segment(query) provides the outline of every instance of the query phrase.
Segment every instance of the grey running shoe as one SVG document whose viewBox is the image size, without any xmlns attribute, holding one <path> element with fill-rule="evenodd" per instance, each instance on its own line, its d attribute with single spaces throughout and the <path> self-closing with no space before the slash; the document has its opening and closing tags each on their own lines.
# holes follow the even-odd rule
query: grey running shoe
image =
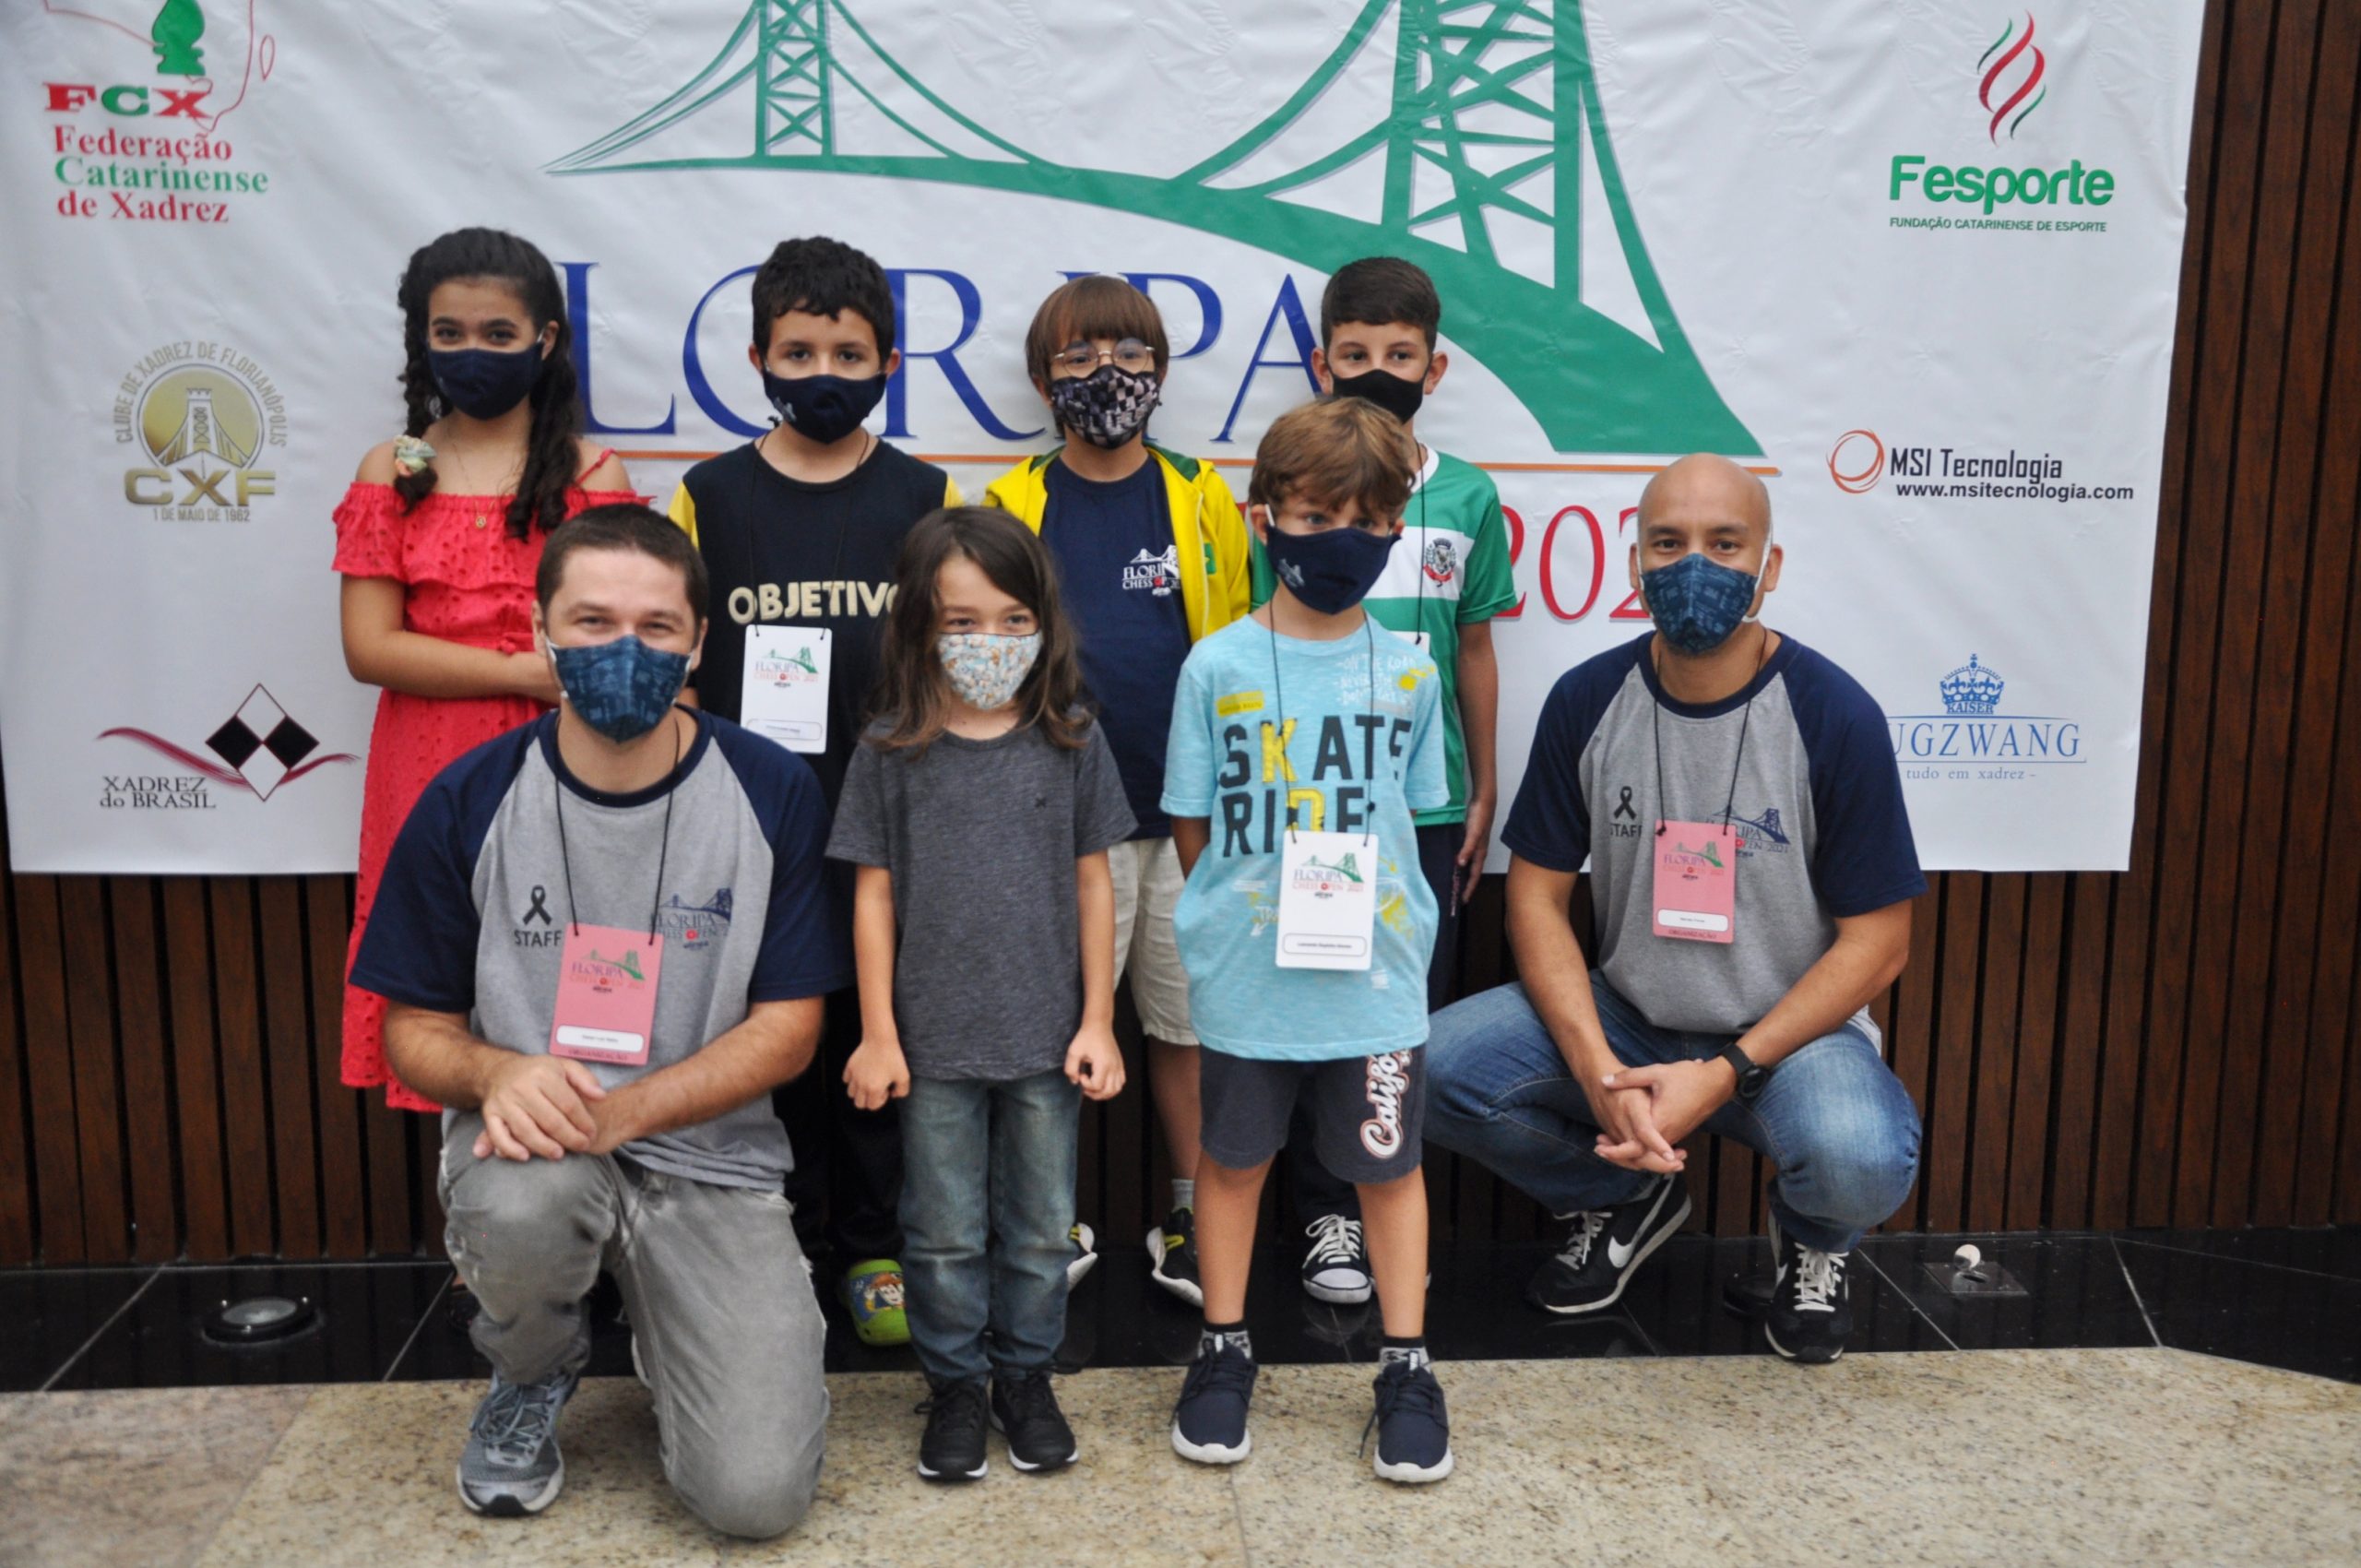
<svg viewBox="0 0 2361 1568">
<path fill-rule="evenodd" d="M 567 1372 L 535 1384 L 510 1384 L 495 1372 L 490 1391 L 477 1408 L 457 1468 L 457 1484 L 462 1502 L 474 1513 L 498 1517 L 519 1517 L 540 1513 L 554 1501 L 564 1485 L 564 1461 L 554 1434 L 559 1415 L 578 1383 L 578 1372 Z"/>
</svg>

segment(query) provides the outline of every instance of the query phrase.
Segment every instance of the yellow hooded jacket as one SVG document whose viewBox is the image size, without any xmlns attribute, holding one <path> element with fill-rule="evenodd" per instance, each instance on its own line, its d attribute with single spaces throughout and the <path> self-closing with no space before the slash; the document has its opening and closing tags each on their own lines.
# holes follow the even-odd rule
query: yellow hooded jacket
<svg viewBox="0 0 2361 1568">
<path fill-rule="evenodd" d="M 1163 474 L 1176 542 L 1185 613 L 1192 644 L 1244 616 L 1251 608 L 1250 538 L 1234 496 L 1213 465 L 1150 444 L 1146 448 Z M 1008 510 L 1038 534 L 1042 528 L 1048 495 L 1047 469 L 1062 447 L 1022 460 L 989 485 L 984 503 Z"/>
</svg>

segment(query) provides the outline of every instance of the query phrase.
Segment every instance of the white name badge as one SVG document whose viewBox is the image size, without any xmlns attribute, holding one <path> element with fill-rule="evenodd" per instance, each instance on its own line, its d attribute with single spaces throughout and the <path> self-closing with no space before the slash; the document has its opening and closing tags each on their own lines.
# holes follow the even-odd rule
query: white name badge
<svg viewBox="0 0 2361 1568">
<path fill-rule="evenodd" d="M 753 626 L 747 630 L 741 710 L 741 723 L 793 752 L 811 754 L 824 753 L 827 744 L 829 680 L 833 634 L 829 629 L 789 626 Z"/>
<path fill-rule="evenodd" d="M 1276 962 L 1280 968 L 1335 970 L 1367 970 L 1371 968 L 1377 876 L 1375 837 L 1358 834 L 1295 830 L 1285 837 L 1277 926 Z"/>
</svg>

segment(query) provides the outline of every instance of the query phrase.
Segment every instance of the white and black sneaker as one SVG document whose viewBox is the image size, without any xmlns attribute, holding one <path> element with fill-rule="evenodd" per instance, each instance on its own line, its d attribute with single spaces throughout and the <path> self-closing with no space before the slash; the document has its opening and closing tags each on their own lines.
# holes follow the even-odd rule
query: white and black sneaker
<svg viewBox="0 0 2361 1568">
<path fill-rule="evenodd" d="M 1661 1175 L 1643 1196 L 1608 1209 L 1577 1212 L 1564 1218 L 1571 1228 L 1562 1249 L 1538 1269 L 1527 1286 L 1527 1300 L 1547 1312 L 1569 1315 L 1602 1311 L 1619 1299 L 1634 1269 L 1679 1229 L 1692 1210 L 1686 1189 L 1676 1177 Z"/>
<path fill-rule="evenodd" d="M 1777 1265 L 1772 1298 L 1763 1318 L 1764 1336 L 1772 1349 L 1784 1359 L 1811 1364 L 1830 1363 L 1842 1356 L 1852 1329 L 1847 1277 L 1850 1253 L 1824 1252 L 1809 1247 L 1780 1230 L 1774 1217 L 1771 1232 Z"/>
<path fill-rule="evenodd" d="M 1146 1247 L 1152 1261 L 1152 1277 L 1158 1285 L 1192 1306 L 1203 1308 L 1204 1295 L 1198 1266 L 1192 1210 L 1185 1206 L 1170 1210 L 1163 1226 L 1151 1229 L 1146 1235 Z"/>
<path fill-rule="evenodd" d="M 1311 1243 L 1300 1270 L 1303 1289 L 1312 1299 L 1337 1305 L 1359 1305 L 1370 1301 L 1373 1287 L 1361 1222 L 1339 1213 L 1318 1216 L 1305 1229 Z"/>
<path fill-rule="evenodd" d="M 1077 1222 L 1070 1229 L 1069 1237 L 1074 1252 L 1066 1265 L 1067 1287 L 1070 1291 L 1089 1274 L 1099 1259 L 1095 1247 L 1095 1233 L 1086 1223 Z"/>
<path fill-rule="evenodd" d="M 934 1482 L 960 1483 L 981 1479 L 987 1471 L 988 1393 L 984 1379 L 950 1381 L 933 1385 L 929 1398 L 917 1408 L 929 1418 L 921 1438 L 918 1468 L 920 1478 Z"/>
</svg>

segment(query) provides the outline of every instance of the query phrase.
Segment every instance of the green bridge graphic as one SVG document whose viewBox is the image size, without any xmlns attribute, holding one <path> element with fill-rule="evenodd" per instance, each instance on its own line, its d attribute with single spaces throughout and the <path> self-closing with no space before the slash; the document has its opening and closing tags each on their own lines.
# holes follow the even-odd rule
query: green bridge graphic
<svg viewBox="0 0 2361 1568">
<path fill-rule="evenodd" d="M 1450 334 L 1517 395 L 1560 452 L 1759 454 L 1762 448 L 1719 396 L 1681 327 L 1638 231 L 1601 109 L 1580 0 L 1368 0 L 1313 73 L 1268 117 L 1195 165 L 1164 177 L 1073 166 L 1040 158 L 982 125 L 899 64 L 863 26 L 853 0 L 753 0 L 713 60 L 663 101 L 547 167 L 554 174 L 710 168 L 825 172 L 921 180 L 1061 198 L 1168 220 L 1260 248 L 1325 273 L 1371 253 L 1406 256 L 1432 274 L 1446 303 Z M 1390 112 L 1320 156 L 1276 171 L 1263 158 L 1357 62 L 1378 69 L 1382 25 L 1394 18 Z M 1311 194 L 1369 158 L 1382 159 L 1376 193 L 1342 212 L 1311 204 Z M 1502 260 L 1503 242 L 1522 224 L 1547 232 L 1547 281 Z M 847 146 L 848 117 L 885 150 Z M 1604 205 L 1606 222 L 1584 222 L 1591 205 Z"/>
</svg>

